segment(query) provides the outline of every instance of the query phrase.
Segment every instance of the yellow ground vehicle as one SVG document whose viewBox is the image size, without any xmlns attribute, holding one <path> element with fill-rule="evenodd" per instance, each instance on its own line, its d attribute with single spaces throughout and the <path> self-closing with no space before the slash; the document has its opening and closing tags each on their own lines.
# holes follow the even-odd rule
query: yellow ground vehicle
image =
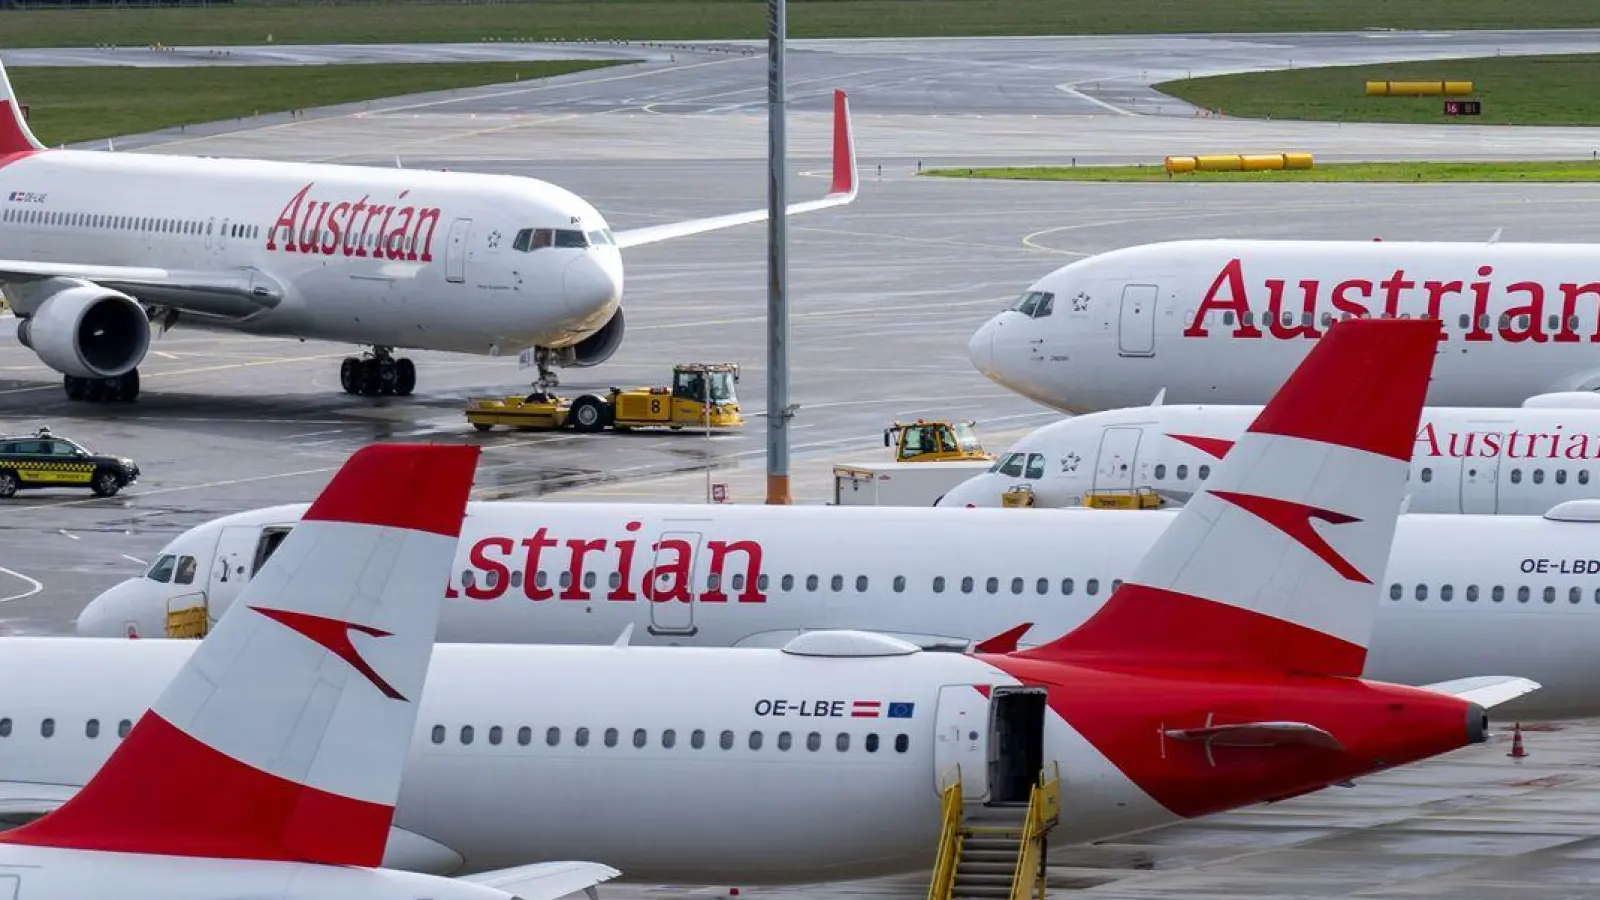
<svg viewBox="0 0 1600 900">
<path fill-rule="evenodd" d="M 656 427 L 724 429 L 743 425 L 735 389 L 740 367 L 729 363 L 675 365 L 671 387 L 612 388 L 604 395 L 586 394 L 573 399 L 537 391 L 524 397 L 486 398 L 469 400 L 465 418 L 477 429 L 484 432 L 498 424 L 518 428 L 558 429 L 570 426 L 578 432 L 597 432 L 609 427 L 621 430 Z"/>
<path fill-rule="evenodd" d="M 993 455 L 986 452 L 977 437 L 974 421 L 954 422 L 941 420 L 927 421 L 920 419 L 912 423 L 896 422 L 884 432 L 884 446 L 894 448 L 894 459 L 899 462 L 920 462 L 962 460 L 993 460 Z"/>
<path fill-rule="evenodd" d="M 1147 486 L 1134 489 L 1116 489 L 1087 493 L 1084 498 L 1084 505 L 1089 508 L 1102 509 L 1156 509 L 1161 507 L 1162 500 L 1160 496 Z"/>
</svg>

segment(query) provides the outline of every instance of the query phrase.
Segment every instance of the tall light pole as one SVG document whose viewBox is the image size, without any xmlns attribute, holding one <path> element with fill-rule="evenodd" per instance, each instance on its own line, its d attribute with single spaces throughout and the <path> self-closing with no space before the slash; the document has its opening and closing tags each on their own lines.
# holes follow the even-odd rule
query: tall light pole
<svg viewBox="0 0 1600 900">
<path fill-rule="evenodd" d="M 786 33 L 786 0 L 768 0 L 769 48 L 768 90 L 769 107 L 768 200 L 768 315 L 767 504 L 791 504 L 787 424 L 791 413 L 788 400 L 787 315 L 786 290 L 787 273 L 785 212 L 786 202 L 786 158 L 784 49 Z"/>
</svg>

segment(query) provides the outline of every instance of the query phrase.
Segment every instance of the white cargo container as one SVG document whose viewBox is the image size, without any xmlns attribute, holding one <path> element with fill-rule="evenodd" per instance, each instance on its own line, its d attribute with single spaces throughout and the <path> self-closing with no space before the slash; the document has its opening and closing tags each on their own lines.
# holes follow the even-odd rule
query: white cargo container
<svg viewBox="0 0 1600 900">
<path fill-rule="evenodd" d="M 931 506 L 947 491 L 964 481 L 987 470 L 993 463 L 988 460 L 954 460 L 933 462 L 871 462 L 855 464 L 839 464 L 834 467 L 834 505 L 891 506 Z"/>
</svg>

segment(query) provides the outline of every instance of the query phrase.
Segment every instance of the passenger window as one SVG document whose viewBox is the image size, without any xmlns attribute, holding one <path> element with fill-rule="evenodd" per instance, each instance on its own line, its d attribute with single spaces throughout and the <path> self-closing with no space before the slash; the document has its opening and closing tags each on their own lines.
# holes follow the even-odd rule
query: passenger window
<svg viewBox="0 0 1600 900">
<path fill-rule="evenodd" d="M 895 740 L 895 751 L 902 753 L 907 751 L 909 743 L 908 735 L 904 734 L 898 734 Z"/>
<path fill-rule="evenodd" d="M 705 740 L 705 734 L 703 730 L 697 729 L 691 733 L 691 746 L 694 750 L 703 748 Z"/>
<path fill-rule="evenodd" d="M 43 737 L 48 738 L 53 736 L 55 729 L 55 722 L 53 718 L 44 718 L 41 723 L 41 733 Z"/>
<path fill-rule="evenodd" d="M 521 726 L 518 731 L 518 745 L 526 746 L 531 743 L 532 729 L 527 726 Z"/>
<path fill-rule="evenodd" d="M 90 739 L 94 739 L 98 737 L 100 729 L 100 722 L 96 719 L 89 719 L 86 724 L 86 736 Z M 1575 587 L 1574 591 L 1578 590 Z"/>
<path fill-rule="evenodd" d="M 792 736 L 790 732 L 785 731 L 778 734 L 777 746 L 780 751 L 788 751 L 792 745 Z"/>
<path fill-rule="evenodd" d="M 1209 465 L 1201 465 L 1198 470 L 1198 478 L 1203 481 L 1209 477 L 1210 469 Z"/>
<path fill-rule="evenodd" d="M 1178 465 L 1175 472 L 1175 475 L 1178 480 L 1185 480 L 1187 477 L 1187 472 L 1188 468 L 1187 465 Z"/>
<path fill-rule="evenodd" d="M 1491 594 L 1492 601 L 1497 603 L 1502 601 L 1504 598 L 1504 587 L 1498 585 L 1493 587 Z"/>
<path fill-rule="evenodd" d="M 1521 469 L 1515 468 L 1511 472 L 1510 479 L 1511 483 L 1516 484 L 1521 483 L 1522 477 Z"/>
<path fill-rule="evenodd" d="M 1400 600 L 1403 594 L 1403 587 L 1398 583 L 1391 584 L 1390 595 L 1392 600 Z"/>
<path fill-rule="evenodd" d="M 1475 585 L 1469 585 L 1466 589 L 1466 600 L 1469 602 L 1475 602 L 1478 598 L 1478 587 Z"/>
<path fill-rule="evenodd" d="M 1235 320 L 1234 313 L 1230 310 L 1223 312 L 1223 324 L 1226 326 L 1233 326 Z"/>
<path fill-rule="evenodd" d="M 675 746 L 675 729 L 665 729 L 662 733 L 662 744 L 663 748 L 670 749 Z"/>
<path fill-rule="evenodd" d="M 1098 579 L 1088 579 L 1086 582 L 1086 593 L 1091 596 L 1095 596 L 1098 591 L 1099 583 Z"/>
<path fill-rule="evenodd" d="M 903 592 L 906 584 L 906 578 L 902 575 L 897 575 L 893 580 L 893 590 L 897 593 Z"/>
<path fill-rule="evenodd" d="M 119 738 L 126 738 L 131 731 L 133 724 L 131 720 L 121 720 L 118 726 L 118 734 Z M 9 718 L 0 723 L 0 737 L 8 735 L 10 731 L 9 722 Z"/>
<path fill-rule="evenodd" d="M 945 588 L 945 578 L 942 576 L 936 576 L 933 580 L 933 591 L 936 593 L 942 593 Z"/>
<path fill-rule="evenodd" d="M 1459 327 L 1463 330 L 1467 330 L 1469 326 L 1470 318 L 1468 314 L 1461 314 L 1459 317 Z"/>
<path fill-rule="evenodd" d="M 863 593 L 867 591 L 869 584 L 869 580 L 867 576 L 863 575 L 858 575 L 856 579 L 855 586 L 858 593 Z"/>
<path fill-rule="evenodd" d="M 781 588 L 784 592 L 788 592 L 792 590 L 794 585 L 794 576 L 790 574 L 785 574 L 781 580 Z"/>
<path fill-rule="evenodd" d="M 1418 601 L 1424 601 L 1427 599 L 1428 591 L 1427 586 L 1422 584 L 1418 584 L 1415 590 L 1415 596 Z"/>
<path fill-rule="evenodd" d="M 580 727 L 575 730 L 573 737 L 575 746 L 582 747 L 587 747 L 589 740 L 589 729 L 586 727 Z"/>
<path fill-rule="evenodd" d="M 1453 586 L 1448 584 L 1447 584 L 1440 587 L 1440 599 L 1445 602 L 1451 601 L 1453 594 Z"/>
<path fill-rule="evenodd" d="M 869 733 L 865 739 L 865 749 L 870 753 L 876 753 L 879 747 L 879 736 L 875 733 Z"/>
<path fill-rule="evenodd" d="M 463 745 L 468 745 L 472 744 L 474 737 L 474 730 L 471 725 L 461 727 L 460 736 L 460 740 Z"/>
<path fill-rule="evenodd" d="M 1154 468 L 1154 476 L 1157 480 L 1161 480 L 1165 478 L 1166 467 L 1165 464 L 1157 464 Z"/>
<path fill-rule="evenodd" d="M 547 745 L 552 746 L 558 745 L 560 738 L 560 729 L 557 727 L 551 727 L 547 729 L 546 741 Z"/>
<path fill-rule="evenodd" d="M 992 595 L 998 592 L 999 586 L 999 579 L 992 576 L 986 579 L 986 588 L 988 593 Z"/>
<path fill-rule="evenodd" d="M 1554 477 L 1555 483 L 1559 485 L 1567 483 L 1567 471 L 1563 468 L 1561 469 L 1555 470 Z"/>
<path fill-rule="evenodd" d="M 1074 588 L 1074 580 L 1071 578 L 1063 578 L 1061 585 L 1061 593 L 1064 595 L 1072 595 Z"/>
<path fill-rule="evenodd" d="M 1431 482 L 1432 476 L 1432 472 L 1431 467 L 1424 467 L 1420 473 L 1420 480 L 1424 483 Z"/>
<path fill-rule="evenodd" d="M 719 740 L 720 747 L 725 750 L 730 750 L 734 744 L 734 732 L 730 730 L 725 730 L 721 732 Z"/>
<path fill-rule="evenodd" d="M 435 725 L 432 729 L 431 736 L 432 742 L 437 745 L 443 744 L 446 737 L 446 728 L 442 725 Z"/>
<path fill-rule="evenodd" d="M 1569 589 L 1569 603 L 1573 604 L 1577 604 L 1581 602 L 1582 592 L 1580 588 L 1574 586 Z"/>
<path fill-rule="evenodd" d="M 499 726 L 492 726 L 489 732 L 489 743 L 492 745 L 499 745 L 503 737 L 503 729 Z"/>
<path fill-rule="evenodd" d="M 1542 484 L 1544 480 L 1544 470 L 1541 468 L 1535 468 L 1532 472 L 1532 480 L 1534 484 Z"/>
<path fill-rule="evenodd" d="M 1012 579 L 1011 589 L 1013 594 L 1020 594 L 1023 592 L 1025 585 L 1024 579 L 1020 577 L 1016 577 Z"/>
<path fill-rule="evenodd" d="M 813 592 L 817 590 L 819 583 L 819 578 L 817 575 L 813 574 L 807 576 L 806 585 L 806 589 Z"/>
<path fill-rule="evenodd" d="M 836 738 L 836 750 L 840 752 L 848 752 L 850 743 L 850 734 L 843 732 L 839 732 Z"/>
<path fill-rule="evenodd" d="M 961 589 L 963 593 L 969 594 L 972 592 L 974 585 L 974 579 L 970 576 L 966 576 L 962 578 Z"/>
<path fill-rule="evenodd" d="M 748 746 L 750 750 L 755 751 L 760 749 L 762 745 L 762 733 L 759 731 L 752 731 L 749 736 L 748 741 Z"/>
<path fill-rule="evenodd" d="M 0 718 L 0 738 L 9 737 L 12 731 L 12 720 L 8 717 L 4 718 Z"/>
<path fill-rule="evenodd" d="M 1038 578 L 1036 584 L 1036 594 L 1041 595 L 1046 595 L 1049 591 L 1050 581 L 1046 578 Z"/>
<path fill-rule="evenodd" d="M 842 575 L 836 574 L 831 577 L 830 584 L 832 591 L 839 592 L 843 590 L 844 583 L 844 579 Z"/>
<path fill-rule="evenodd" d="M 609 748 L 617 745 L 619 734 L 617 728 L 607 728 L 604 733 L 604 745 Z"/>
<path fill-rule="evenodd" d="M 1530 600 L 1531 592 L 1529 586 L 1520 586 L 1518 589 L 1518 602 L 1522 603 L 1526 603 Z"/>
<path fill-rule="evenodd" d="M 820 733 L 812 732 L 807 735 L 807 749 L 814 752 L 820 750 L 821 742 L 821 738 Z"/>
<path fill-rule="evenodd" d="M 637 748 L 644 748 L 647 743 L 647 731 L 644 729 L 635 729 L 633 736 L 633 745 Z"/>
<path fill-rule="evenodd" d="M 1544 602 L 1549 603 L 1553 603 L 1556 598 L 1556 589 L 1552 586 L 1545 586 L 1543 593 Z"/>
<path fill-rule="evenodd" d="M 757 587 L 759 591 L 766 592 L 769 587 L 770 577 L 764 573 L 757 577 Z"/>
</svg>

